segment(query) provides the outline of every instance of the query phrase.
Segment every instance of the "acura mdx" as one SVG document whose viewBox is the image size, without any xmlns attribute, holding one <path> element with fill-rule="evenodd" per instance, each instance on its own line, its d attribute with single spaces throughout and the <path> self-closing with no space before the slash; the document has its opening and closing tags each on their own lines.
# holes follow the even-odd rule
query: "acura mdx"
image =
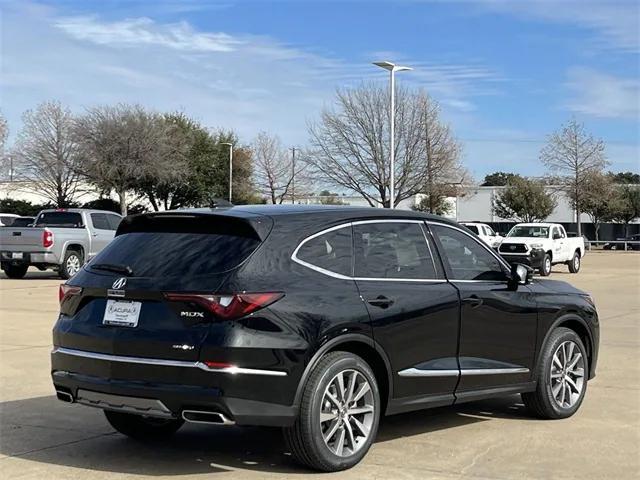
<svg viewBox="0 0 640 480">
<path fill-rule="evenodd" d="M 517 393 L 536 416 L 549 419 L 567 418 L 576 412 L 595 373 L 599 338 L 598 318 L 592 298 L 562 281 L 531 280 L 531 269 L 522 265 L 511 266 L 465 228 L 439 217 L 408 211 L 347 207 L 295 206 L 247 206 L 224 209 L 185 210 L 129 216 L 122 221 L 112 242 L 60 288 L 60 314 L 53 330 L 52 377 L 59 400 L 100 408 L 114 429 L 133 438 L 155 440 L 174 434 L 184 422 L 283 427 L 287 446 L 296 460 L 315 469 L 332 472 L 358 464 L 374 441 L 381 416 Z"/>
</svg>

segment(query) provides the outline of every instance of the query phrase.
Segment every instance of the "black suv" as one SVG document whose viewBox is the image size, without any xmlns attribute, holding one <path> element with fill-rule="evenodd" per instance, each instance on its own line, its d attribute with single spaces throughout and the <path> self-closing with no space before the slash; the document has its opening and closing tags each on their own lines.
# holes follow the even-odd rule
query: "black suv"
<svg viewBox="0 0 640 480">
<path fill-rule="evenodd" d="M 101 408 L 114 429 L 132 437 L 156 439 L 175 433 L 184 421 L 213 424 L 282 426 L 293 457 L 316 470 L 333 471 L 351 467 L 363 458 L 376 436 L 380 416 L 519 392 L 534 414 L 544 418 L 565 418 L 578 410 L 596 366 L 599 337 L 597 313 L 590 296 L 561 281 L 542 280 L 532 283 L 527 266 L 511 267 L 467 230 L 439 217 L 413 212 L 366 208 L 250 206 L 225 209 L 173 211 L 126 217 L 110 245 L 60 288 L 60 315 L 53 331 L 52 378 L 60 400 Z"/>
</svg>

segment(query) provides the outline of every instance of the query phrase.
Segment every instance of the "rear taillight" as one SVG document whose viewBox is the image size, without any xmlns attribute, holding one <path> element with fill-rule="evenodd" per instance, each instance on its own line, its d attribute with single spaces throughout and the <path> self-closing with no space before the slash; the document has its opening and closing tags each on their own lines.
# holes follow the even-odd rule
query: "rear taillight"
<svg viewBox="0 0 640 480">
<path fill-rule="evenodd" d="M 73 296 L 80 295 L 82 291 L 82 287 L 73 286 L 65 284 L 60 284 L 59 289 L 59 299 L 60 305 L 68 298 Z"/>
<path fill-rule="evenodd" d="M 43 247 L 47 248 L 53 246 L 54 242 L 54 236 L 53 232 L 46 230 L 44 230 L 42 236 L 42 243 Z"/>
<path fill-rule="evenodd" d="M 250 293 L 219 295 L 202 294 L 180 293 L 166 293 L 165 298 L 170 301 L 177 301 L 197 304 L 209 311 L 219 318 L 225 320 L 230 320 L 244 316 L 263 308 L 273 303 L 285 295 L 279 292 L 269 292 L 267 293 Z"/>
</svg>

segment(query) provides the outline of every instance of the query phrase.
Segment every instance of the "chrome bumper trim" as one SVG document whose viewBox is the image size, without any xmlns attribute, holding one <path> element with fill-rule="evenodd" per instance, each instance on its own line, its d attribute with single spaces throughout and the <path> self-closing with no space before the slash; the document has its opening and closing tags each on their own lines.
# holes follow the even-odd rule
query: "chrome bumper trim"
<svg viewBox="0 0 640 480">
<path fill-rule="evenodd" d="M 287 373 L 283 371 L 246 368 L 233 366 L 218 368 L 211 368 L 202 362 L 196 362 L 172 360 L 125 356 L 84 351 L 60 347 L 56 347 L 51 354 L 60 354 L 106 361 L 149 365 L 188 368 L 198 368 L 207 372 L 233 374 L 257 375 L 274 376 L 287 376 Z"/>
</svg>

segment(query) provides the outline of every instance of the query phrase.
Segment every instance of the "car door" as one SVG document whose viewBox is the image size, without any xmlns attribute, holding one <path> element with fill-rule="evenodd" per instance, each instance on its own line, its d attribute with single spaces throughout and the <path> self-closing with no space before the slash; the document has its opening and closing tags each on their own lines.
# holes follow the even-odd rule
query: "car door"
<svg viewBox="0 0 640 480">
<path fill-rule="evenodd" d="M 429 226 L 436 240 L 449 280 L 459 291 L 461 302 L 459 353 L 460 379 L 455 396 L 460 399 L 471 398 L 480 391 L 530 382 L 534 362 L 537 324 L 537 311 L 535 299 L 529 288 L 521 285 L 515 290 L 509 287 L 507 280 L 508 267 L 497 255 L 471 235 L 464 231 L 448 224 L 430 222 Z"/>
<path fill-rule="evenodd" d="M 459 321 L 459 301 L 456 289 L 446 279 L 423 221 L 358 221 L 353 224 L 354 248 L 354 274 L 360 294 L 366 305 L 372 323 L 374 339 L 383 347 L 389 358 L 393 372 L 393 404 L 390 409 L 396 412 L 418 407 L 450 404 L 454 401 L 453 392 L 458 380 L 457 349 Z"/>
<path fill-rule="evenodd" d="M 563 262 L 568 260 L 568 251 L 569 243 L 564 229 L 558 226 L 554 226 L 552 230 L 551 236 L 553 243 L 553 263 Z"/>
<path fill-rule="evenodd" d="M 91 222 L 93 227 L 90 232 L 90 239 L 91 243 L 90 254 L 91 258 L 101 251 L 113 238 L 114 232 L 105 213 L 91 213 L 90 216 Z"/>
</svg>

